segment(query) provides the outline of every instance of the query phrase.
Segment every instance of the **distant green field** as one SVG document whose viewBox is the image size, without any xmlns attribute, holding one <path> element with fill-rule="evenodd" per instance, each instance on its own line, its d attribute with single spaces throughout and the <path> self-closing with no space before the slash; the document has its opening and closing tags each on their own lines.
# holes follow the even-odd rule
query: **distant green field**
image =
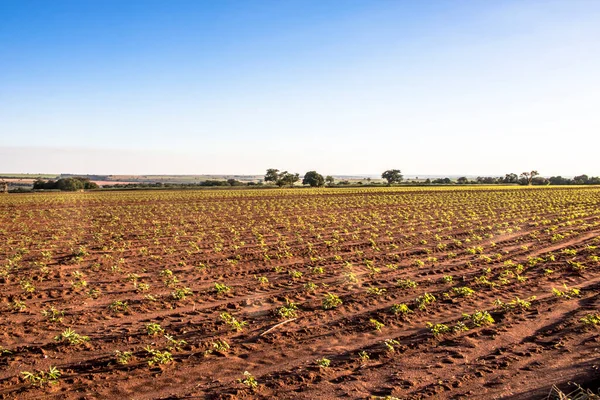
<svg viewBox="0 0 600 400">
<path fill-rule="evenodd" d="M 4 178 L 7 179 L 39 179 L 37 178 L 44 179 L 56 179 L 61 175 L 59 174 L 26 174 L 4 173 L 0 173 L 0 179 Z"/>
</svg>

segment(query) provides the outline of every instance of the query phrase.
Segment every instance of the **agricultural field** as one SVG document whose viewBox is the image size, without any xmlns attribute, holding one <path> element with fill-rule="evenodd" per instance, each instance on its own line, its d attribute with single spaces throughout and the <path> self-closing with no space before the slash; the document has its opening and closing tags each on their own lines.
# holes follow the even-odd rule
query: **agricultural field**
<svg viewBox="0 0 600 400">
<path fill-rule="evenodd" d="M 10 399 L 151 399 L 258 398 L 297 399 L 546 398 L 553 383 L 566 390 L 570 381 L 596 389 L 600 387 L 600 187 L 475 187 L 454 188 L 398 188 L 56 193 L 0 195 L 0 397 Z"/>
</svg>

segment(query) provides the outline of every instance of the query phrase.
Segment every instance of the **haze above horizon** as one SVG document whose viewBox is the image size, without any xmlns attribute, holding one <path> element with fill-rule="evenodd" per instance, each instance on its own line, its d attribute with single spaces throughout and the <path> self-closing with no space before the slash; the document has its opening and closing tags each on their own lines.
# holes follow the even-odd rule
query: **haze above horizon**
<svg viewBox="0 0 600 400">
<path fill-rule="evenodd" d="M 0 13 L 0 171 L 29 173 L 68 172 L 87 174 L 263 174 L 268 167 L 302 173 L 314 169 L 325 175 L 376 175 L 387 169 L 398 168 L 406 175 L 500 175 L 537 169 L 544 176 L 600 175 L 597 153 L 600 124 L 600 1 L 383 1 L 363 0 L 215 1 L 153 0 L 53 1 L 1 0 Z"/>
</svg>

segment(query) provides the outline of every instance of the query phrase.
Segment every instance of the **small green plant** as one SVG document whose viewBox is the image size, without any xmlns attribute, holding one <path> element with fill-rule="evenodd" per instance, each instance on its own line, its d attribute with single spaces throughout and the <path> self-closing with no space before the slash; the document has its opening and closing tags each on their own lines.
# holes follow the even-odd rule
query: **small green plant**
<svg viewBox="0 0 600 400">
<path fill-rule="evenodd" d="M 291 270 L 290 272 L 289 270 L 289 274 L 294 280 L 299 279 L 303 276 L 303 273 L 300 271 L 295 270 Z"/>
<path fill-rule="evenodd" d="M 384 341 L 384 345 L 386 346 L 388 352 L 395 352 L 395 346 L 399 346 L 400 344 L 400 342 L 394 339 L 387 339 Z"/>
<path fill-rule="evenodd" d="M 82 344 L 89 341 L 90 339 L 89 337 L 78 334 L 70 328 L 68 328 L 61 333 L 61 334 L 54 337 L 54 340 L 58 342 L 65 342 L 69 344 L 74 346 Z"/>
<path fill-rule="evenodd" d="M 378 331 L 382 331 L 380 330 L 385 326 L 384 324 L 380 322 L 375 319 L 370 319 L 370 321 L 369 321 L 373 328 Z"/>
<path fill-rule="evenodd" d="M 189 288 L 188 287 L 184 287 L 182 288 L 178 288 L 174 290 L 171 294 L 172 297 L 176 300 L 184 300 L 189 296 L 193 295 L 193 291 Z"/>
<path fill-rule="evenodd" d="M 367 289 L 367 294 L 372 295 L 379 296 L 383 295 L 388 291 L 384 288 L 371 287 Z"/>
<path fill-rule="evenodd" d="M 25 293 L 34 293 L 36 290 L 35 286 L 28 280 L 21 280 L 20 283 L 20 285 L 22 289 Z"/>
<path fill-rule="evenodd" d="M 164 332 L 164 330 L 159 323 L 149 323 L 147 324 L 146 325 L 146 331 L 148 335 L 153 336 L 157 335 L 165 333 Z"/>
<path fill-rule="evenodd" d="M 370 358 L 369 354 L 365 351 L 363 350 L 358 353 L 359 358 L 364 362 L 368 361 Z"/>
<path fill-rule="evenodd" d="M 438 337 L 446 333 L 447 333 L 451 332 L 451 328 L 447 325 L 438 323 L 439 324 L 433 324 L 427 321 L 426 325 L 430 330 L 434 337 Z"/>
<path fill-rule="evenodd" d="M 149 354 L 149 360 L 147 361 L 149 366 L 153 366 L 157 364 L 163 365 L 168 364 L 173 361 L 172 353 L 168 351 L 161 351 L 154 349 L 150 346 L 148 346 L 143 349 Z"/>
<path fill-rule="evenodd" d="M 269 281 L 267 277 L 265 276 L 259 276 L 261 277 L 256 277 L 256 278 L 260 285 L 265 286 L 269 284 Z"/>
<path fill-rule="evenodd" d="M 62 375 L 60 370 L 53 366 L 50 366 L 47 372 L 43 371 L 39 371 L 35 372 L 25 371 L 21 372 L 22 378 L 33 386 L 41 387 L 47 384 L 56 384 L 61 375 Z"/>
<path fill-rule="evenodd" d="M 458 332 L 467 331 L 470 329 L 461 321 L 460 321 L 456 323 L 456 325 L 452 327 L 452 331 L 454 332 Z"/>
<path fill-rule="evenodd" d="M 277 310 L 277 314 L 281 317 L 286 318 L 295 318 L 297 315 L 298 308 L 296 304 L 286 299 L 286 305 L 285 305 L 281 307 Z"/>
<path fill-rule="evenodd" d="M 224 284 L 218 283 L 218 282 L 214 284 L 215 292 L 216 290 L 217 295 L 222 295 L 228 293 L 232 290 L 232 288 Z"/>
<path fill-rule="evenodd" d="M 564 290 L 560 290 L 555 288 L 552 288 L 552 292 L 555 296 L 560 298 L 569 299 L 580 296 L 580 290 L 576 288 L 570 288 L 565 284 L 563 284 L 564 288 Z"/>
<path fill-rule="evenodd" d="M 462 286 L 464 287 L 456 287 L 452 288 L 452 292 L 456 295 L 460 297 L 468 297 L 474 294 L 475 292 L 474 290 L 466 286 Z"/>
<path fill-rule="evenodd" d="M 572 261 L 567 261 L 568 264 L 574 271 L 579 272 L 583 272 L 587 267 L 580 262 Z"/>
<path fill-rule="evenodd" d="M 470 320 L 472 324 L 476 327 L 480 327 L 486 325 L 490 325 L 495 323 L 495 321 L 491 315 L 486 311 L 476 311 L 470 315 L 463 312 L 463 318 Z"/>
<path fill-rule="evenodd" d="M 416 288 L 418 285 L 418 283 L 412 280 L 408 279 L 401 279 L 397 280 L 396 284 L 399 288 L 406 289 Z"/>
<path fill-rule="evenodd" d="M 235 331 L 242 331 L 244 327 L 248 324 L 246 321 L 239 321 L 234 317 L 230 314 L 226 312 L 220 314 L 220 318 Z"/>
<path fill-rule="evenodd" d="M 580 322 L 587 326 L 595 326 L 600 325 L 600 314 L 590 314 L 580 319 Z"/>
<path fill-rule="evenodd" d="M 322 359 L 317 359 L 316 362 L 317 365 L 322 368 L 327 368 L 330 366 L 331 362 L 332 361 L 326 358 L 320 358 Z"/>
<path fill-rule="evenodd" d="M 7 355 L 13 354 L 12 353 L 11 351 L 7 349 L 2 346 L 0 346 L 0 357 Z"/>
<path fill-rule="evenodd" d="M 129 308 L 128 303 L 123 301 L 114 301 L 109 305 L 109 309 L 114 313 L 121 312 L 126 312 Z"/>
<path fill-rule="evenodd" d="M 419 310 L 426 310 L 428 305 L 432 304 L 437 301 L 436 300 L 435 296 L 429 293 L 424 293 L 423 295 L 416 298 L 415 301 L 416 305 Z"/>
<path fill-rule="evenodd" d="M 96 299 L 100 297 L 102 293 L 100 289 L 96 288 L 92 288 L 87 292 L 87 296 L 93 299 Z"/>
<path fill-rule="evenodd" d="M 523 311 L 529 309 L 531 306 L 531 302 L 537 298 L 535 296 L 531 296 L 529 299 L 525 300 L 526 299 L 521 299 L 517 297 L 513 300 L 507 303 L 502 302 L 500 299 L 495 300 L 494 305 L 500 308 L 505 311 L 512 311 L 510 310 Z"/>
<path fill-rule="evenodd" d="M 9 304 L 10 309 L 14 310 L 12 311 L 22 312 L 26 311 L 27 307 L 25 303 L 26 302 L 16 299 Z"/>
<path fill-rule="evenodd" d="M 146 283 L 138 283 L 136 287 L 136 291 L 139 292 L 145 292 L 149 290 L 150 289 L 150 285 Z"/>
<path fill-rule="evenodd" d="M 242 378 L 241 378 L 237 381 L 243 384 L 249 388 L 253 390 L 257 388 L 258 387 L 258 383 L 254 376 L 249 372 L 245 371 Z"/>
<path fill-rule="evenodd" d="M 62 322 L 64 315 L 64 311 L 60 311 L 55 308 L 53 306 L 46 310 L 47 309 L 45 309 L 41 311 L 42 316 L 43 316 L 50 322 L 58 322 L 58 323 Z"/>
<path fill-rule="evenodd" d="M 485 275 L 480 275 L 482 276 L 477 277 L 474 279 L 474 283 L 479 286 L 486 286 L 492 288 L 496 286 L 496 284 L 490 281 Z"/>
<path fill-rule="evenodd" d="M 446 275 L 442 277 L 442 282 L 447 283 L 452 283 L 453 281 L 453 277 L 449 275 Z"/>
<path fill-rule="evenodd" d="M 336 308 L 342 304 L 343 303 L 341 299 L 336 295 L 332 293 L 327 293 L 323 301 L 322 305 L 325 310 L 330 309 Z"/>
<path fill-rule="evenodd" d="M 396 304 L 392 305 L 391 310 L 392 314 L 398 314 L 404 316 L 405 316 L 413 312 L 406 304 L 402 303 L 398 304 Z"/>
<path fill-rule="evenodd" d="M 167 341 L 168 342 L 167 347 L 169 351 L 182 351 L 182 350 L 188 343 L 184 340 L 183 339 L 179 340 L 175 339 L 172 335 L 166 334 L 164 336 Z"/>
<path fill-rule="evenodd" d="M 115 358 L 117 363 L 121 365 L 127 365 L 131 360 L 133 356 L 132 352 L 126 351 L 122 352 L 116 349 L 115 354 Z"/>
<path fill-rule="evenodd" d="M 317 285 L 315 283 L 311 282 L 307 282 L 304 286 L 304 290 L 307 292 L 313 292 L 317 289 Z"/>
<path fill-rule="evenodd" d="M 225 353 L 229 351 L 230 349 L 230 345 L 224 340 L 215 340 L 212 344 L 212 348 L 216 351 L 221 353 Z"/>
</svg>

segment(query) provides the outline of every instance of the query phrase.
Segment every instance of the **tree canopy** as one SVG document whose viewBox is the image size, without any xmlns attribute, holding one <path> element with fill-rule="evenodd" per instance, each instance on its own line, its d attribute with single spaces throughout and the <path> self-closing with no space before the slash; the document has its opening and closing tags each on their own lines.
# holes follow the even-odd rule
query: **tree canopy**
<svg viewBox="0 0 600 400">
<path fill-rule="evenodd" d="M 387 181 L 388 185 L 388 186 L 394 183 L 399 183 L 402 181 L 403 177 L 400 170 L 396 169 L 391 169 L 393 170 L 386 170 L 386 171 L 382 173 L 381 177 Z"/>
<path fill-rule="evenodd" d="M 309 185 L 312 187 L 319 187 L 324 186 L 325 182 L 325 180 L 323 176 L 315 171 L 310 171 L 305 173 L 302 183 L 304 185 Z"/>
</svg>

